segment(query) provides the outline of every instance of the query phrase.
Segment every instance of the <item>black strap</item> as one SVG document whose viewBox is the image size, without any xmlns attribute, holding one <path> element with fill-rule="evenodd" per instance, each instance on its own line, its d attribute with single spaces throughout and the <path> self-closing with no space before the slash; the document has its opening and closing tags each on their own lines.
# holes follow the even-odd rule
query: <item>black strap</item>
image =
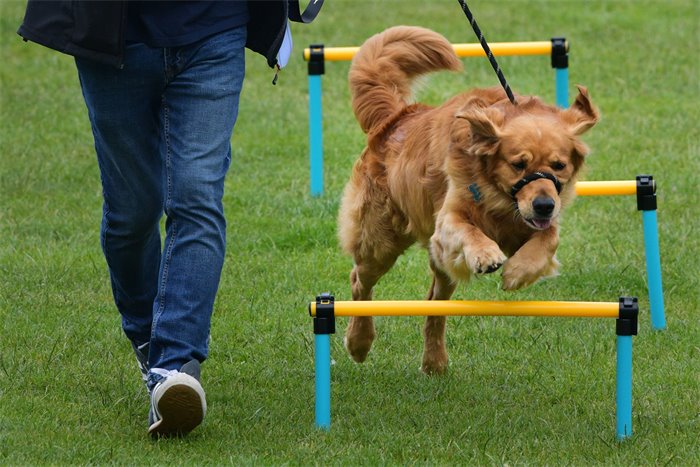
<svg viewBox="0 0 700 467">
<path fill-rule="evenodd" d="M 299 0 L 288 0 L 289 9 L 288 14 L 289 19 L 295 22 L 306 23 L 310 23 L 315 19 L 321 8 L 324 0 L 309 0 L 309 3 L 302 14 L 300 13 Z"/>
<path fill-rule="evenodd" d="M 557 178 L 553 174 L 546 172 L 535 172 L 525 176 L 515 184 L 512 186 L 510 196 L 515 199 L 516 194 L 526 185 L 533 181 L 540 179 L 545 178 L 553 182 L 556 188 L 558 195 L 561 191 L 561 184 Z"/>
</svg>

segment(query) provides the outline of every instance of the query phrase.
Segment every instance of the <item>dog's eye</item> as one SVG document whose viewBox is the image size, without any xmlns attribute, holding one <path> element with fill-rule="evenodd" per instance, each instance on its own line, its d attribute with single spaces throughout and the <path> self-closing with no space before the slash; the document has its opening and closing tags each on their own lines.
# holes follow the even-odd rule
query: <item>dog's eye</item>
<svg viewBox="0 0 700 467">
<path fill-rule="evenodd" d="M 520 161 L 512 163 L 511 162 L 512 167 L 518 171 L 524 170 L 525 169 L 527 165 L 525 161 Z"/>
<path fill-rule="evenodd" d="M 562 162 L 558 161 L 553 164 L 552 163 L 552 168 L 557 171 L 563 170 L 566 166 L 566 164 Z"/>
</svg>

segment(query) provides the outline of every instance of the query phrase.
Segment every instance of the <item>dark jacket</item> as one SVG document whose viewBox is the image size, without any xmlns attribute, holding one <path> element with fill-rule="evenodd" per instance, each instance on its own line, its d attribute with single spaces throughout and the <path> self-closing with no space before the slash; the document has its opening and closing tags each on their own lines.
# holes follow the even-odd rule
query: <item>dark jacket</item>
<svg viewBox="0 0 700 467">
<path fill-rule="evenodd" d="M 94 60 L 119 67 L 123 66 L 125 43 L 124 36 L 125 32 L 127 5 L 125 0 L 28 0 L 24 20 L 17 33 L 25 39 L 73 56 Z M 265 56 L 270 67 L 277 65 L 277 54 L 281 46 L 285 31 L 287 18 L 301 22 L 311 22 L 324 1 L 311 2 L 304 13 L 300 15 L 298 1 L 278 0 L 259 1 L 249 0 L 248 5 L 250 20 L 248 24 L 248 35 L 246 47 Z"/>
</svg>

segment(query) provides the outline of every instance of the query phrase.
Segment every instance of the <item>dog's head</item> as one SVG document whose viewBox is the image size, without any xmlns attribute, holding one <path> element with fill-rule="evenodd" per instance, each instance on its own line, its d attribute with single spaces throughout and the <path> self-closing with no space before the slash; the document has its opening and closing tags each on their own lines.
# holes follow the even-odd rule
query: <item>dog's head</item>
<svg viewBox="0 0 700 467">
<path fill-rule="evenodd" d="M 477 156 L 480 164 L 480 173 L 492 187 L 512 198 L 524 222 L 533 229 L 542 230 L 549 228 L 560 213 L 562 202 L 572 196 L 577 175 L 589 148 L 578 138 L 598 121 L 598 112 L 591 102 L 586 88 L 578 87 L 579 93 L 573 105 L 565 110 L 550 106 L 535 98 L 525 99 L 515 107 L 506 100 L 490 105 L 480 105 L 478 100 L 467 103 L 455 116 L 468 122 L 469 135 L 462 150 L 466 154 Z"/>
</svg>

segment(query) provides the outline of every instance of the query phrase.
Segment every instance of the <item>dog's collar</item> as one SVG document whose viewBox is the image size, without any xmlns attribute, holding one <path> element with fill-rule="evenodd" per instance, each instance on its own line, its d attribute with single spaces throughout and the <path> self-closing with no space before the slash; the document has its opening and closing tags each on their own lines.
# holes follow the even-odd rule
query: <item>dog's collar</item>
<svg viewBox="0 0 700 467">
<path fill-rule="evenodd" d="M 536 180 L 545 178 L 553 182 L 558 194 L 561 192 L 561 184 L 557 178 L 557 177 L 550 173 L 546 172 L 534 172 L 527 175 L 517 182 L 511 189 L 510 195 L 514 200 L 516 195 L 523 187 L 532 182 Z"/>
</svg>

